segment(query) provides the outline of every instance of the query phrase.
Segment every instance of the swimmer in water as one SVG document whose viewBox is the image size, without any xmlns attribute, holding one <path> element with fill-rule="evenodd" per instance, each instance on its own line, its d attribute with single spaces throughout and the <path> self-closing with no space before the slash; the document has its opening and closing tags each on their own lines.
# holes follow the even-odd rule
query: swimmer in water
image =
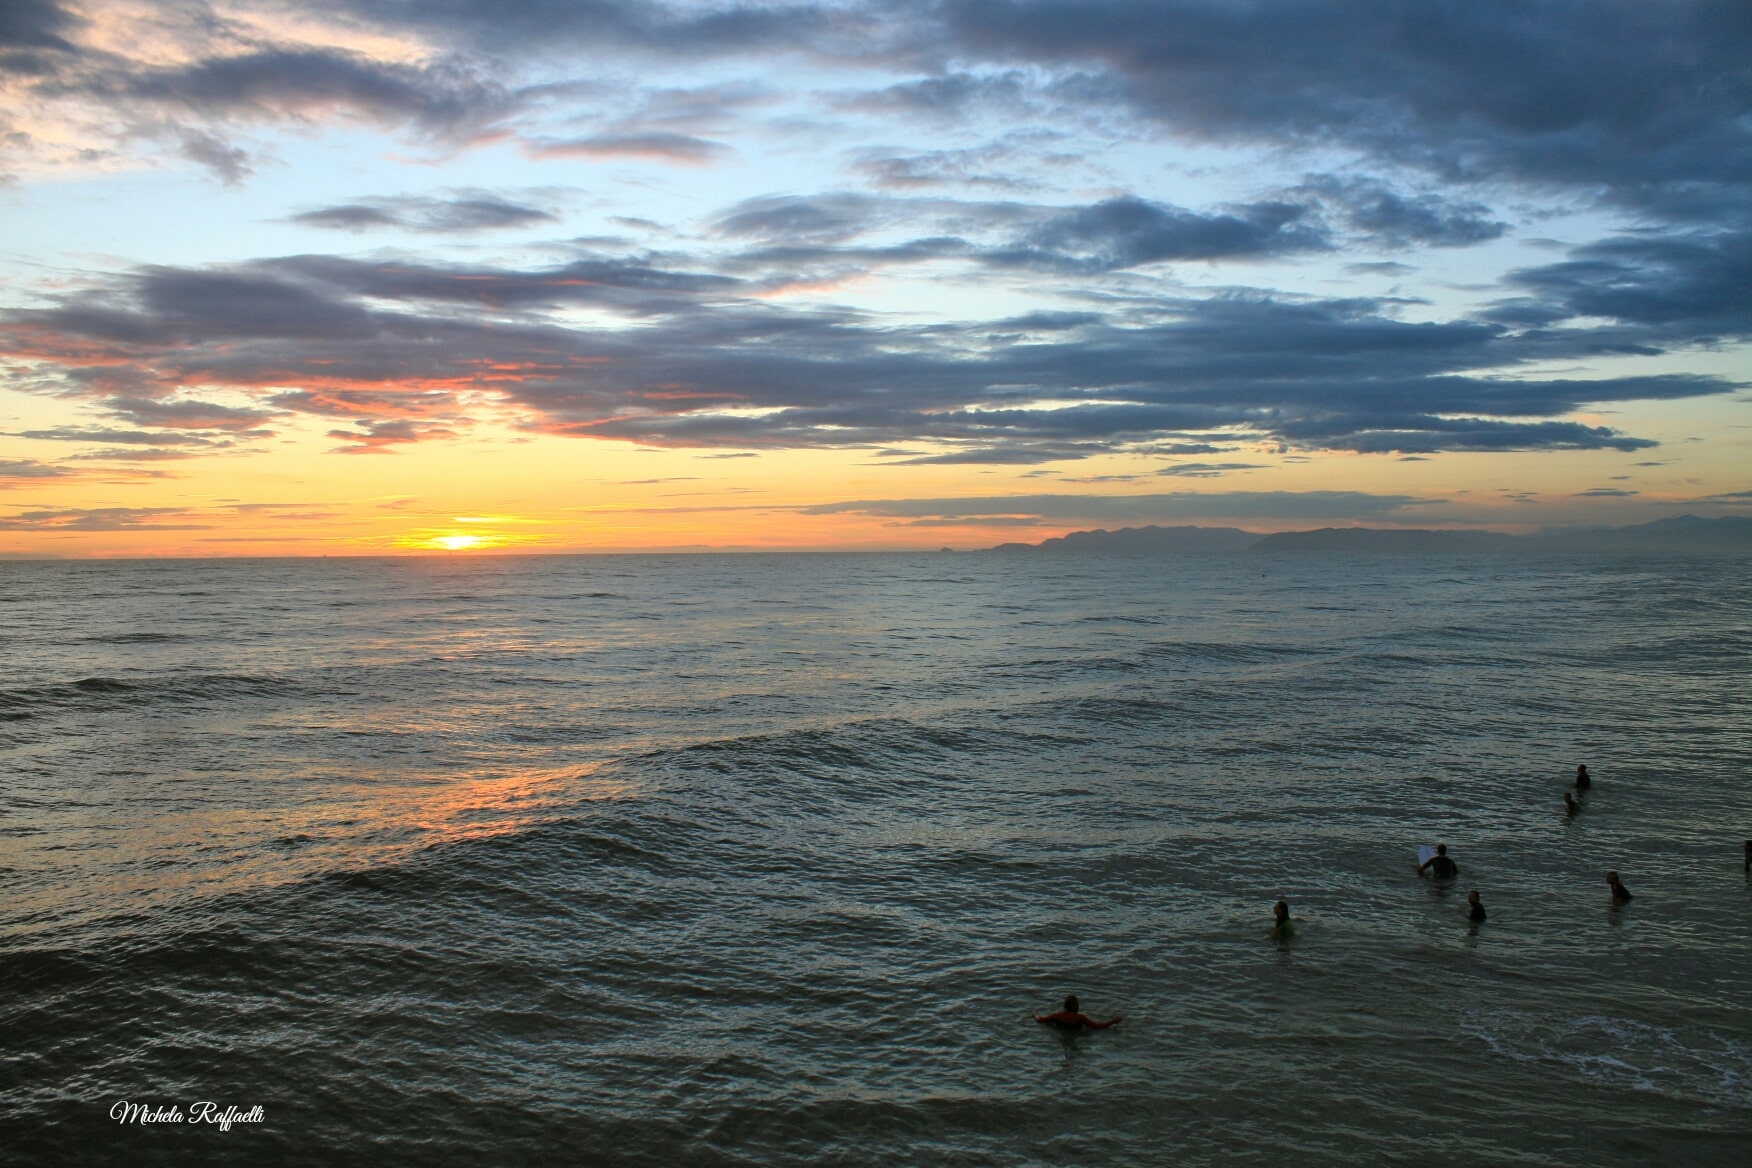
<svg viewBox="0 0 1752 1168">
<path fill-rule="evenodd" d="M 1037 1022 L 1069 1030 L 1090 1029 L 1104 1029 L 1117 1024 L 1123 1020 L 1120 1015 L 1104 1022 L 1095 1020 L 1080 1012 L 1080 1006 L 1077 995 L 1066 995 L 1061 1011 L 1042 1016 L 1034 1016 Z"/>
<path fill-rule="evenodd" d="M 1457 864 L 1447 854 L 1446 844 L 1438 844 L 1436 855 L 1419 865 L 1418 870 L 1420 874 L 1426 869 L 1430 869 L 1433 876 L 1437 879 L 1450 879 L 1457 875 L 1458 869 Z"/>
<path fill-rule="evenodd" d="M 1752 840 L 1745 840 L 1743 846 L 1744 855 L 1743 866 L 1743 871 L 1748 874 L 1752 874 Z"/>
<path fill-rule="evenodd" d="M 1294 928 L 1290 916 L 1290 909 L 1286 901 L 1280 899 L 1274 906 L 1274 925 L 1272 929 L 1272 936 L 1282 939 L 1293 936 Z"/>
<path fill-rule="evenodd" d="M 1591 777 L 1585 765 L 1578 765 L 1574 785 L 1578 791 L 1585 791 L 1591 788 Z"/>
<path fill-rule="evenodd" d="M 1581 810 L 1581 806 L 1566 790 L 1563 795 L 1567 815 L 1573 815 L 1577 813 Z"/>
<path fill-rule="evenodd" d="M 1621 904 L 1632 899 L 1632 895 L 1622 882 L 1617 871 L 1607 871 L 1606 879 L 1612 891 L 1612 899 L 1615 904 Z"/>
<path fill-rule="evenodd" d="M 1469 920 L 1475 923 L 1482 922 L 1487 919 L 1487 915 L 1477 890 L 1472 890 L 1468 892 Z"/>
</svg>

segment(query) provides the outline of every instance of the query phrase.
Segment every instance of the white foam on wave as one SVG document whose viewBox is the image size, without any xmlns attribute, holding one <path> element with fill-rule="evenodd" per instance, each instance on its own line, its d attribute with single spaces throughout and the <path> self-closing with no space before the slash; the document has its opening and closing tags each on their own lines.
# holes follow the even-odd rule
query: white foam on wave
<svg viewBox="0 0 1752 1168">
<path fill-rule="evenodd" d="M 1514 1061 L 1555 1066 L 1584 1081 L 1612 1088 L 1654 1092 L 1668 1097 L 1752 1109 L 1752 1044 L 1711 1031 L 1698 1036 L 1631 1020 L 1592 1015 L 1560 1020 L 1521 1012 L 1479 1012 L 1462 1016 L 1460 1032 L 1480 1040 L 1495 1053 Z"/>
</svg>

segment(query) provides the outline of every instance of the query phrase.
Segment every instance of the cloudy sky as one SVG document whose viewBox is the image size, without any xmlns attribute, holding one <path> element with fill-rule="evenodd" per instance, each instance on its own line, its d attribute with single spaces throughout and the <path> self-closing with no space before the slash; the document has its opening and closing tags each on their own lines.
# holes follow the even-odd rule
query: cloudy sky
<svg viewBox="0 0 1752 1168">
<path fill-rule="evenodd" d="M 0 554 L 337 554 L 444 548 L 975 547 L 1099 526 L 1203 522 L 1265 530 L 1333 525 L 1530 527 L 1752 512 L 1752 5 L 1742 0 L 954 0 L 886 3 L 735 0 L 6 0 L 0 7 Z"/>
</svg>

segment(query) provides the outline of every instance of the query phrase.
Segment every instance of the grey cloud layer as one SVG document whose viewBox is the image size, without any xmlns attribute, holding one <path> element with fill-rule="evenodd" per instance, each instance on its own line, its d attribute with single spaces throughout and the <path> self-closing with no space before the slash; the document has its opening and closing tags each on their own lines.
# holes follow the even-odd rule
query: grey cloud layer
<svg viewBox="0 0 1752 1168">
<path fill-rule="evenodd" d="M 944 2 L 673 4 L 604 0 L 506 0 L 486 6 L 454 0 L 331 0 L 310 7 L 455 50 L 453 57 L 412 65 L 311 44 L 249 44 L 167 5 L 190 29 L 215 41 L 206 56 L 176 67 L 158 67 L 78 47 L 79 19 L 49 0 L 11 0 L 0 17 L 0 64 L 50 96 L 79 93 L 125 103 L 145 101 L 216 117 L 304 116 L 334 106 L 452 136 L 497 123 L 519 104 L 514 85 L 492 78 L 499 61 L 579 61 L 585 75 L 605 56 L 640 53 L 654 66 L 718 60 L 766 64 L 786 55 L 916 77 L 871 85 L 864 107 L 959 118 L 976 103 L 1012 109 L 1034 96 L 1051 108 L 1075 102 L 1122 109 L 1147 123 L 1214 140 L 1336 144 L 1450 179 L 1487 177 L 1572 185 L 1669 216 L 1714 217 L 1752 179 L 1751 112 L 1752 15 L 1742 0 L 1422 0 L 1278 0 L 1268 5 L 1199 0 L 948 0 Z"/>
<path fill-rule="evenodd" d="M 987 523 L 993 518 L 1022 517 L 1034 520 L 1139 522 L 1185 519 L 1310 519 L 1383 517 L 1404 509 L 1436 505 L 1434 501 L 1403 495 L 1386 495 L 1349 491 L 1272 492 L 1174 492 L 1115 496 L 1105 495 L 1048 494 L 961 498 L 867 500 L 831 503 L 801 509 L 807 515 L 852 513 L 912 520 L 966 520 Z"/>
<path fill-rule="evenodd" d="M 555 222 L 557 218 L 551 211 L 515 202 L 487 193 L 473 193 L 444 199 L 418 196 L 372 198 L 305 211 L 291 216 L 289 221 L 300 225 L 357 232 L 383 228 L 430 233 L 463 233 Z"/>
<path fill-rule="evenodd" d="M 348 452 L 377 452 L 460 432 L 475 393 L 517 410 L 531 429 L 679 447 L 940 446 L 886 461 L 1035 464 L 1114 450 L 1213 449 L 1242 440 L 1369 452 L 1643 447 L 1648 440 L 1564 417 L 1590 404 L 1728 392 L 1730 382 L 1700 375 L 1520 379 L 1523 367 L 1746 341 L 1752 320 L 1752 7 L 1741 0 L 1279 0 L 945 0 L 941 3 L 668 4 L 610 0 L 329 0 L 315 9 L 447 47 L 449 56 L 387 61 L 332 46 L 245 43 L 193 9 L 165 8 L 204 30 L 191 60 L 168 66 L 81 47 L 79 18 L 48 0 L 16 0 L 0 10 L 0 71 L 37 99 L 107 103 L 120 119 L 170 119 L 158 132 L 229 183 L 247 179 L 251 161 L 224 136 L 232 124 L 358 118 L 460 143 L 512 127 L 529 153 L 708 164 L 730 155 L 738 112 L 767 99 L 760 84 L 646 91 L 616 115 L 583 115 L 558 138 L 516 120 L 538 103 L 507 62 L 586 72 L 629 53 L 660 68 L 712 60 L 762 69 L 792 57 L 866 78 L 821 100 L 835 110 L 952 122 L 1014 111 L 1093 110 L 1142 139 L 1164 132 L 1225 143 L 1340 147 L 1382 174 L 1327 174 L 1202 210 L 1121 193 L 1076 205 L 916 198 L 851 191 L 751 199 L 715 217 L 697 254 L 585 255 L 544 269 L 291 256 L 219 268 L 147 267 L 6 318 L 5 350 L 59 371 L 50 389 L 83 396 L 135 429 L 256 435 L 281 410 L 329 419 Z M 1159 291 L 1160 264 L 1287 260 L 1366 247 L 1465 247 L 1500 238 L 1506 227 L 1481 194 L 1488 189 L 1606 206 L 1635 225 L 1514 274 L 1482 317 L 1408 323 L 1387 302 L 1235 291 L 1198 298 Z M 1089 307 L 918 327 L 834 307 L 790 309 L 758 297 L 904 264 L 956 265 L 967 280 L 1041 282 Z M 452 232 L 541 223 L 542 210 L 487 196 L 355 200 L 297 216 L 312 227 Z M 1002 147 L 860 154 L 851 165 L 889 192 L 969 184 L 1016 190 L 994 164 L 1021 139 L 1013 117 Z M 261 398 L 260 408 L 217 407 L 196 399 L 209 387 L 236 387 Z M 613 323 L 573 324 L 578 307 Z"/>
<path fill-rule="evenodd" d="M 1591 403 L 1723 393 L 1733 386 L 1714 377 L 1520 378 L 1502 375 L 1520 363 L 1649 344 L 1643 321 L 1605 329 L 1542 328 L 1526 334 L 1486 321 L 1403 322 L 1374 300 L 1295 300 L 1263 293 L 1196 298 L 1132 298 L 1120 323 L 1098 313 L 1045 314 L 996 322 L 900 326 L 846 309 L 788 309 L 752 297 L 764 285 L 738 277 L 657 264 L 652 258 L 591 256 L 551 269 L 523 270 L 301 256 L 218 269 L 151 267 L 40 309 L 10 313 L 5 334 L 9 353 L 60 362 L 65 392 L 84 394 L 135 426 L 256 432 L 278 409 L 353 420 L 361 430 L 333 432 L 360 453 L 454 433 L 467 412 L 461 394 L 484 394 L 522 411 L 532 430 L 680 447 L 943 446 L 912 460 L 1022 464 L 1252 438 L 1292 448 L 1382 452 L 1645 447 L 1648 440 L 1561 418 Z M 220 407 L 178 396 L 200 386 L 231 386 L 260 395 L 263 408 Z M 574 305 L 603 309 L 627 325 L 574 326 L 562 315 Z M 839 230 L 806 218 L 804 232 Z"/>
</svg>

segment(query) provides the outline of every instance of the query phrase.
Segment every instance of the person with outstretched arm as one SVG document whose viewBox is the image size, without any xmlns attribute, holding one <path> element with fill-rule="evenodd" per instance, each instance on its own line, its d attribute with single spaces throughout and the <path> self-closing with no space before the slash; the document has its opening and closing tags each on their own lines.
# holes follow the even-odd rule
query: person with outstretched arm
<svg viewBox="0 0 1752 1168">
<path fill-rule="evenodd" d="M 1051 1014 L 1034 1016 L 1037 1022 L 1069 1030 L 1089 1029 L 1094 1030 L 1104 1029 L 1120 1023 L 1124 1018 L 1118 1015 L 1107 1021 L 1098 1021 L 1080 1012 L 1079 998 L 1073 994 L 1065 997 L 1062 1010 Z"/>
<path fill-rule="evenodd" d="M 1458 869 L 1457 864 L 1447 856 L 1447 849 L 1445 844 L 1438 844 L 1436 854 L 1418 866 L 1418 870 L 1421 875 L 1427 868 L 1436 879 L 1451 879 L 1457 875 Z"/>
</svg>

